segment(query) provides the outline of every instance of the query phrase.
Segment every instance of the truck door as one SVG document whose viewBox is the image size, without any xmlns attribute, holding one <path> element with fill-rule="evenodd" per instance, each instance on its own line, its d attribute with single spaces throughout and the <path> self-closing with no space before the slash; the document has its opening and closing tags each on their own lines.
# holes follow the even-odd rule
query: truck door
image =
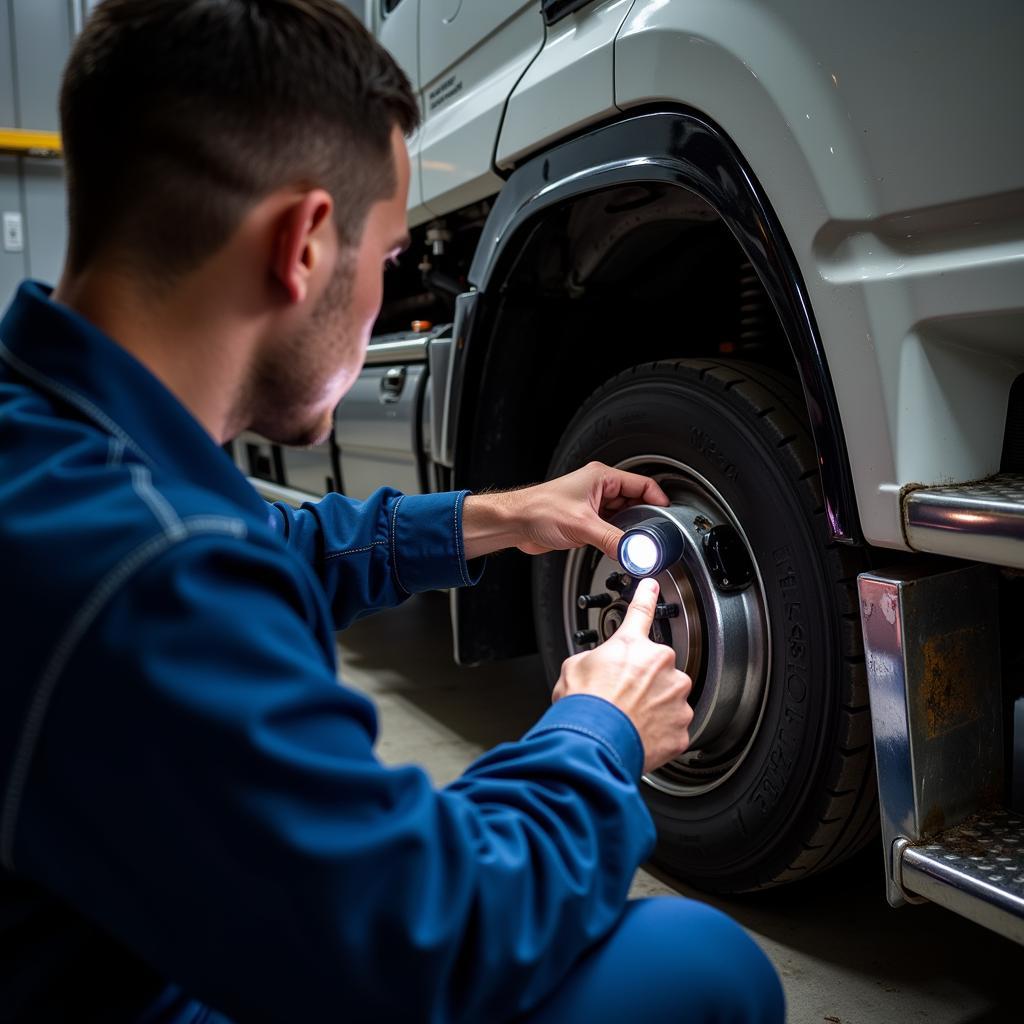
<svg viewBox="0 0 1024 1024">
<path fill-rule="evenodd" d="M 419 72 L 424 122 L 421 132 L 421 179 L 423 202 L 438 216 L 498 192 L 502 180 L 493 172 L 493 156 L 506 102 L 517 82 L 544 44 L 544 22 L 537 0 L 402 0 L 403 5 L 419 3 Z"/>
<path fill-rule="evenodd" d="M 418 42 L 418 26 L 421 0 L 373 0 L 373 26 L 378 39 L 389 51 L 408 76 L 419 101 L 421 117 L 425 113 L 420 83 L 420 72 Z M 422 202 L 420 167 L 420 150 L 422 131 L 418 131 L 407 140 L 411 164 L 411 173 L 407 208 L 410 226 L 415 226 L 433 216 Z"/>
</svg>

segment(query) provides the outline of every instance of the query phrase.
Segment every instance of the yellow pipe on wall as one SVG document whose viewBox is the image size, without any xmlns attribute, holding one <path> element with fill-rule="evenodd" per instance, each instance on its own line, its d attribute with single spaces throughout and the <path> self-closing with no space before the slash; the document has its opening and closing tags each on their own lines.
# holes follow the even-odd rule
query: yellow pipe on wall
<svg viewBox="0 0 1024 1024">
<path fill-rule="evenodd" d="M 59 133 L 52 132 L 0 127 L 0 152 L 31 156 L 58 157 L 62 155 L 62 145 Z"/>
</svg>

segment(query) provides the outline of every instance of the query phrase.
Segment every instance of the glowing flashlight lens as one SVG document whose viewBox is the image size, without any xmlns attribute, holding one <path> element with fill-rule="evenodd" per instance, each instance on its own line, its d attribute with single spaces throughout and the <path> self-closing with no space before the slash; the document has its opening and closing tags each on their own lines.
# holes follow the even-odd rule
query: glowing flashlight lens
<svg viewBox="0 0 1024 1024">
<path fill-rule="evenodd" d="M 637 524 L 626 531 L 620 541 L 618 555 L 620 563 L 631 577 L 656 576 L 681 557 L 684 543 L 682 531 L 675 523 L 663 517 L 653 517 Z"/>
<path fill-rule="evenodd" d="M 657 566 L 661 553 L 658 546 L 652 538 L 644 534 L 634 534 L 626 537 L 622 547 L 621 555 L 624 566 L 635 575 L 647 575 Z"/>
</svg>

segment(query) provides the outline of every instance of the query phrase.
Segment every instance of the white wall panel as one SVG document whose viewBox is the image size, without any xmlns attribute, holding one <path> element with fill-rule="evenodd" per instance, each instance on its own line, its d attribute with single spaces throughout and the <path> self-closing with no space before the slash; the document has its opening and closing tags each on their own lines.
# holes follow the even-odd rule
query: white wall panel
<svg viewBox="0 0 1024 1024">
<path fill-rule="evenodd" d="M 25 159 L 24 164 L 25 231 L 28 276 L 51 284 L 56 284 L 62 270 L 66 241 L 66 199 L 63 175 L 63 165 L 57 161 L 40 159 Z"/>
<path fill-rule="evenodd" d="M 17 126 L 17 118 L 13 61 L 13 53 L 11 47 L 10 27 L 11 19 L 10 0 L 0 0 L 0 126 Z"/>
<path fill-rule="evenodd" d="M 61 73 L 69 51 L 72 36 L 71 9 L 66 0 L 12 0 L 12 24 L 18 99 L 21 127 L 55 132 L 58 128 L 58 96 Z"/>
<path fill-rule="evenodd" d="M 4 212 L 15 212 L 23 214 L 19 160 L 14 157 L 0 156 L 0 216 Z M 19 253 L 6 252 L 0 246 L 0 310 L 5 308 L 18 284 L 27 274 L 27 264 L 25 250 Z"/>
</svg>

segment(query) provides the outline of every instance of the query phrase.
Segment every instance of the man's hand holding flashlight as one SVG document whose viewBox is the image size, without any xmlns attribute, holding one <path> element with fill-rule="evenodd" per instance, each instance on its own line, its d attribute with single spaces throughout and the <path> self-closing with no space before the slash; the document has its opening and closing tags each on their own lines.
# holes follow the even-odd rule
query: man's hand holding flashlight
<svg viewBox="0 0 1024 1024">
<path fill-rule="evenodd" d="M 653 479 L 592 462 L 579 470 L 548 482 L 512 491 L 468 496 L 464 506 L 463 529 L 466 557 L 470 559 L 509 547 L 517 547 L 530 555 L 593 545 L 614 560 L 622 532 L 604 518 L 636 504 L 667 506 L 670 499 Z"/>
<path fill-rule="evenodd" d="M 622 624 L 611 637 L 597 648 L 571 656 L 564 663 L 552 696 L 553 701 L 575 694 L 588 694 L 608 700 L 628 716 L 639 733 L 644 749 L 644 771 L 649 772 L 683 753 L 689 744 L 688 729 L 694 714 L 686 701 L 692 685 L 690 677 L 675 668 L 675 652 L 668 646 L 651 641 L 648 636 L 653 622 L 659 589 L 656 580 L 645 579 L 640 581 Z"/>
<path fill-rule="evenodd" d="M 508 492 L 468 496 L 465 502 L 463 518 L 464 543 L 467 559 L 514 546 L 531 555 L 592 545 L 614 560 L 623 532 L 607 521 L 606 517 L 637 504 L 668 506 L 669 499 L 655 480 L 593 462 L 573 473 L 542 484 Z M 644 772 L 650 771 L 681 754 L 689 744 L 688 729 L 694 715 L 686 700 L 692 685 L 690 677 L 676 669 L 674 649 L 649 640 L 657 603 L 658 585 L 653 579 L 641 579 L 621 627 L 599 647 L 567 658 L 553 692 L 554 701 L 573 694 L 588 694 L 608 700 L 628 716 L 639 733 L 645 751 Z"/>
</svg>

